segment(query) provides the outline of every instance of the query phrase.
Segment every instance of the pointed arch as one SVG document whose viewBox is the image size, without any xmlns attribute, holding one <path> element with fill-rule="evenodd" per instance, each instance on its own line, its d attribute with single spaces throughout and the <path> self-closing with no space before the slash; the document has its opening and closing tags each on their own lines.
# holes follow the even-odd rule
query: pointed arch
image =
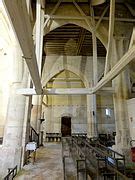
<svg viewBox="0 0 135 180">
<path fill-rule="evenodd" d="M 50 80 L 51 79 L 58 74 L 65 70 L 67 70 L 75 74 L 81 79 L 87 89 L 89 86 L 89 82 L 85 75 L 80 71 L 74 67 L 70 65 L 65 66 L 67 67 L 59 67 L 59 70 L 58 68 L 53 71 L 43 80 L 42 85 L 45 86 L 46 86 L 46 85 Z"/>
<path fill-rule="evenodd" d="M 50 23 L 50 25 L 44 29 L 44 35 L 46 35 L 52 31 L 62 26 L 69 24 L 73 24 L 83 28 L 91 32 L 90 29 L 87 24 L 82 21 L 74 20 L 58 20 L 56 21 L 52 21 L 52 23 Z M 100 28 L 96 31 L 96 35 L 99 40 L 100 40 L 106 49 L 107 46 L 108 38 L 107 36 L 108 32 L 106 28 L 102 25 L 100 25 Z"/>
</svg>

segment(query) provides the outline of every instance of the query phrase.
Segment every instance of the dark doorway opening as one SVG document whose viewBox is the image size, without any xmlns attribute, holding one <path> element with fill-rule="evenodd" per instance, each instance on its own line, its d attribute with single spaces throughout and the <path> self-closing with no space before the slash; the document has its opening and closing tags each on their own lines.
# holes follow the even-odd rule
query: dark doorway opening
<svg viewBox="0 0 135 180">
<path fill-rule="evenodd" d="M 71 117 L 65 116 L 61 118 L 61 132 L 63 137 L 67 136 L 71 136 Z"/>
</svg>

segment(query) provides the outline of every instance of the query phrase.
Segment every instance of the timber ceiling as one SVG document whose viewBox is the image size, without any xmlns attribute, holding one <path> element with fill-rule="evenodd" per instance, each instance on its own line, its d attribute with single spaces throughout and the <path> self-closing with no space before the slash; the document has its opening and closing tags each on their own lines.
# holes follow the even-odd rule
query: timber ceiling
<svg viewBox="0 0 135 180">
<path fill-rule="evenodd" d="M 45 53 L 48 55 L 58 54 L 63 55 L 75 55 L 92 56 L 93 52 L 92 51 L 92 34 L 88 31 L 82 28 L 72 24 L 68 24 L 54 30 L 44 37 Z M 115 17 L 119 19 L 127 19 L 126 23 L 131 23 L 127 20 L 134 19 L 134 15 L 131 10 L 134 10 L 135 6 L 135 1 L 129 0 L 116 0 L 116 8 Z M 94 6 L 94 13 L 97 21 L 101 15 L 106 6 L 108 6 L 110 1 L 107 0 L 106 3 L 96 6 Z M 85 13 L 86 15 L 90 15 L 89 8 L 89 6 L 90 0 L 76 0 L 76 1 L 80 6 Z M 103 57 L 107 56 L 106 55 L 106 51 L 104 47 L 101 42 L 97 39 L 97 44 L 98 56 Z M 49 5 L 54 4 L 54 7 L 58 0 L 47 0 L 46 3 L 46 7 Z M 73 1 L 71 0 L 63 0 L 62 3 L 70 3 Z M 109 8 L 105 15 L 106 18 L 110 17 L 109 16 Z M 129 3 L 129 7 L 127 4 L 125 3 Z M 132 5 L 132 9 L 131 8 Z"/>
<path fill-rule="evenodd" d="M 92 56 L 93 53 L 92 48 L 92 35 L 89 31 L 85 30 L 85 29 L 73 24 L 69 24 L 62 26 L 52 31 L 44 37 L 45 51 L 47 56 L 48 55 L 58 54 L 63 55 L 79 55 L 88 56 Z M 98 56 L 104 57 L 106 55 L 106 51 L 104 47 L 101 42 L 97 39 L 98 49 Z"/>
<path fill-rule="evenodd" d="M 88 31 L 78 26 L 72 24 L 68 24 L 63 26 L 52 31 L 44 37 L 44 51 L 46 55 L 53 55 L 57 54 L 62 55 L 81 55 L 92 56 L 93 52 L 92 51 L 92 34 Z M 115 20 L 118 21 L 123 21 L 126 23 L 134 23 L 135 21 L 135 0 L 116 0 Z M 109 5 L 110 0 L 106 0 L 106 2 L 100 5 L 96 6 L 94 6 L 94 10 L 95 18 L 97 21 L 99 19 L 105 7 Z M 85 13 L 88 17 L 90 15 L 89 6 L 91 0 L 75 0 Z M 106 55 L 106 51 L 104 47 L 101 42 L 97 39 L 98 56 L 105 57 Z M 51 6 L 55 6 L 58 1 L 59 0 L 46 0 L 46 6 L 45 4 L 46 10 L 51 4 Z M 108 10 L 104 16 L 103 22 L 104 21 L 108 21 L 109 17 L 109 8 Z M 65 4 L 72 3 L 72 0 L 62 0 L 62 4 Z M 36 0 L 31 1 L 35 4 Z"/>
</svg>

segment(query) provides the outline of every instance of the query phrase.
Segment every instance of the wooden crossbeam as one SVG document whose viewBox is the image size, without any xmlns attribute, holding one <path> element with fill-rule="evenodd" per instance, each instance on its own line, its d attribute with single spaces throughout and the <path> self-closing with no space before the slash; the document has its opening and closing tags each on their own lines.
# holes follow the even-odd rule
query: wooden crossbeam
<svg viewBox="0 0 135 180">
<path fill-rule="evenodd" d="M 51 15 L 55 14 L 55 13 L 59 7 L 62 1 L 63 0 L 58 0 L 58 1 L 53 9 L 50 14 Z"/>
<path fill-rule="evenodd" d="M 129 50 L 135 43 L 135 27 L 133 27 L 133 30 L 130 42 L 129 46 Z"/>
<path fill-rule="evenodd" d="M 33 83 L 35 87 L 37 95 L 42 93 L 42 89 L 41 82 L 39 74 L 37 62 L 35 52 L 34 45 L 32 37 L 32 29 L 28 13 L 26 3 L 26 1 L 22 0 L 13 0 L 4 0 L 4 5 L 6 9 L 10 20 L 12 24 L 19 42 L 21 48 L 27 65 L 32 79 Z"/>
<path fill-rule="evenodd" d="M 65 16 L 56 15 L 52 15 L 46 14 L 45 17 L 46 18 L 50 17 L 50 19 L 58 19 L 65 20 L 63 19 L 69 20 L 73 19 L 74 20 L 78 20 L 91 19 L 91 16 L 67 16 L 63 15 Z M 133 18 L 115 18 L 115 21 L 122 22 L 135 22 L 135 19 Z M 109 20 L 109 17 L 103 17 L 102 20 L 107 21 Z M 94 19 L 96 20 L 98 20 L 102 17 L 98 16 L 95 16 Z"/>
<path fill-rule="evenodd" d="M 85 95 L 92 94 L 92 88 L 57 88 L 59 89 L 51 88 L 52 89 L 47 88 L 46 90 L 45 88 L 42 94 L 43 95 Z M 35 90 L 31 88 L 32 89 L 28 88 L 24 88 L 26 89 L 19 89 L 17 90 L 17 94 L 28 95 L 36 95 L 36 94 Z M 103 93 L 108 94 L 108 93 L 110 94 L 114 93 L 114 89 L 111 87 L 106 87 L 102 88 L 99 92 L 98 90 L 97 94 L 103 94 L 101 93 L 105 94 Z"/>
</svg>

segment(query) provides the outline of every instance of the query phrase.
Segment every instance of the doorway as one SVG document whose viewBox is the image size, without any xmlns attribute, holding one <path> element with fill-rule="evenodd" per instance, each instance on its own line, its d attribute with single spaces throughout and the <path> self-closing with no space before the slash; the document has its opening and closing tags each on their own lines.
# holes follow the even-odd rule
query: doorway
<svg viewBox="0 0 135 180">
<path fill-rule="evenodd" d="M 61 129 L 62 137 L 69 136 L 71 136 L 71 117 L 65 116 L 61 118 Z"/>
</svg>

